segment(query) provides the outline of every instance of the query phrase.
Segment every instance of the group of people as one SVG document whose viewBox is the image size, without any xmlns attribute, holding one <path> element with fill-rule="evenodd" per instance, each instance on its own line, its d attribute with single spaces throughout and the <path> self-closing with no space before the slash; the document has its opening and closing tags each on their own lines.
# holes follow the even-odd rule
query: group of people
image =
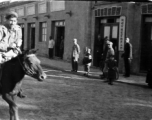
<svg viewBox="0 0 152 120">
<path fill-rule="evenodd" d="M 103 59 L 102 58 L 104 65 L 103 63 L 102 73 L 104 74 L 100 75 L 102 79 L 107 78 L 109 84 L 112 85 L 113 85 L 113 81 L 116 79 L 118 70 L 117 65 L 117 60 L 115 58 L 115 52 L 113 48 L 113 43 L 109 40 L 107 36 L 105 38 L 102 57 Z M 132 58 L 132 44 L 130 42 L 129 38 L 126 38 L 124 49 L 124 52 L 121 57 L 124 59 L 125 72 L 124 77 L 129 77 L 130 75 L 130 66 Z M 72 70 L 70 71 L 77 72 L 78 68 L 78 62 L 80 51 L 80 47 L 77 42 L 77 39 L 75 38 L 74 37 L 73 42 L 74 44 L 72 48 L 72 52 L 71 56 L 72 60 Z M 87 76 L 88 76 L 89 72 L 90 72 L 90 68 L 92 60 L 91 49 L 89 48 L 87 48 L 85 52 L 85 54 L 83 59 L 84 71 L 85 71 L 84 75 Z"/>
</svg>

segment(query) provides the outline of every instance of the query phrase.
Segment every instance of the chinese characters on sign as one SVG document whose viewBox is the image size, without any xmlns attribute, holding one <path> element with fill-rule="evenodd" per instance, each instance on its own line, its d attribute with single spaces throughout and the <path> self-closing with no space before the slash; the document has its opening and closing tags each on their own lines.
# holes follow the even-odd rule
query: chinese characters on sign
<svg viewBox="0 0 152 120">
<path fill-rule="evenodd" d="M 119 51 L 124 51 L 124 45 L 125 33 L 125 29 L 126 17 L 125 16 L 121 16 L 120 18 L 119 27 Z"/>
</svg>

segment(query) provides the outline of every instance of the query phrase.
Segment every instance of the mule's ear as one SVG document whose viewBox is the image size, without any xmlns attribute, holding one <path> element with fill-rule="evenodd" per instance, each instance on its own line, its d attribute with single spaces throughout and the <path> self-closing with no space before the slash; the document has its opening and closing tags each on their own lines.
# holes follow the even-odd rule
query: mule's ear
<svg viewBox="0 0 152 120">
<path fill-rule="evenodd" d="M 35 54 L 39 49 L 34 49 L 30 52 L 34 54 Z"/>
</svg>

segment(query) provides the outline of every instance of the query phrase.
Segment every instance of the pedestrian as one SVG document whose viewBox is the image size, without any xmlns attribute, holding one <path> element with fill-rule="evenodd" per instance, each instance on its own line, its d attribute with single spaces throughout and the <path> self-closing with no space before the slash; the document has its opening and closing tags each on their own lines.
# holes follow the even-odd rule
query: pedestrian
<svg viewBox="0 0 152 120">
<path fill-rule="evenodd" d="M 115 53 L 113 47 L 112 48 L 113 43 L 112 42 L 108 42 L 107 44 L 108 46 L 108 50 L 106 55 L 105 64 L 103 71 L 104 75 L 105 73 L 105 78 L 107 78 L 108 71 L 107 62 L 110 58 L 110 57 L 115 55 Z"/>
<path fill-rule="evenodd" d="M 72 63 L 72 70 L 70 71 L 77 72 L 78 68 L 78 62 L 80 51 L 80 47 L 77 42 L 77 39 L 75 38 L 73 39 L 73 43 L 71 56 L 72 61 L 71 59 Z"/>
<path fill-rule="evenodd" d="M 126 38 L 126 42 L 124 48 L 124 52 L 121 57 L 124 59 L 125 72 L 124 77 L 130 77 L 130 68 L 132 57 L 132 44 L 130 43 L 130 39 L 128 38 Z"/>
<path fill-rule="evenodd" d="M 113 85 L 114 80 L 116 80 L 116 76 L 117 72 L 116 74 L 117 68 L 117 62 L 114 57 L 114 55 L 111 55 L 107 61 L 108 74 L 107 75 L 108 84 Z"/>
<path fill-rule="evenodd" d="M 95 55 L 96 53 L 95 57 L 96 55 L 96 60 L 97 66 L 101 65 L 99 64 L 101 60 L 101 56 L 102 48 L 102 39 L 100 34 L 98 34 L 97 39 L 96 43 L 95 41 L 95 47 L 96 45 L 95 50 Z"/>
<path fill-rule="evenodd" d="M 107 35 L 104 39 L 103 52 L 101 56 L 102 56 L 102 64 L 103 64 L 101 69 L 103 74 L 99 76 L 103 79 L 106 77 L 106 76 L 104 72 L 104 67 L 106 67 L 106 63 L 105 62 L 108 50 L 108 45 L 110 41 L 109 40 L 108 36 Z"/>
<path fill-rule="evenodd" d="M 4 67 L 3 66 L 2 62 L 3 63 L 7 61 L 10 60 L 15 57 L 19 54 L 21 53 L 20 46 L 21 48 L 22 42 L 22 30 L 20 26 L 18 24 L 17 26 L 18 19 L 18 15 L 17 13 L 12 11 L 13 12 L 10 12 L 6 13 L 6 23 L 5 21 L 4 25 L 0 25 L 0 61 L 1 67 Z M 22 97 L 20 98 L 24 98 L 26 96 L 22 94 L 22 89 L 20 88 L 22 84 L 22 82 L 19 82 L 17 85 L 17 89 L 15 88 L 11 91 L 16 91 L 16 90 L 18 91 L 17 96 Z M 1 72 L 2 75 L 2 68 L 1 68 L 0 72 Z"/>
<path fill-rule="evenodd" d="M 60 55 L 61 59 L 63 59 L 64 47 L 64 37 L 62 35 L 61 37 L 60 50 Z"/>
<path fill-rule="evenodd" d="M 84 71 L 85 71 L 84 75 L 88 76 L 90 71 L 91 64 L 92 60 L 91 49 L 88 48 L 85 55 L 83 59 Z"/>
<path fill-rule="evenodd" d="M 49 58 L 52 59 L 53 59 L 53 52 L 55 44 L 55 42 L 52 36 L 50 36 L 49 41 L 48 47 L 49 51 Z"/>
</svg>

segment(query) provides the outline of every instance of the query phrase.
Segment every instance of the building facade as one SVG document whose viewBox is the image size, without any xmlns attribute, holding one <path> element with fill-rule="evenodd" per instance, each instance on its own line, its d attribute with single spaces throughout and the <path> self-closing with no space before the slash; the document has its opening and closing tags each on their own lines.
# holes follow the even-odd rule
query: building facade
<svg viewBox="0 0 152 120">
<path fill-rule="evenodd" d="M 136 74 L 145 73 L 147 70 L 149 65 L 149 61 L 148 60 L 151 52 L 150 50 L 152 46 L 151 45 L 151 34 L 152 36 L 151 29 L 151 17 L 152 19 L 151 9 L 152 3 L 150 2 L 136 2 L 107 2 L 96 1 L 93 5 L 94 9 L 92 12 L 92 40 L 92 48 L 94 48 L 94 65 L 98 67 L 98 54 L 100 54 L 98 48 L 99 43 L 98 42 L 98 35 L 100 35 L 102 41 L 105 36 L 108 36 L 111 41 L 113 42 L 113 46 L 115 50 L 116 54 L 116 58 L 118 62 L 119 71 L 124 73 L 124 65 L 123 60 L 121 56 L 124 50 L 124 46 L 125 38 L 128 37 L 130 38 L 130 41 L 133 47 L 133 59 L 131 65 L 131 69 L 132 73 Z M 100 47 L 102 50 L 101 46 Z"/>
<path fill-rule="evenodd" d="M 55 45 L 54 52 L 55 59 L 62 59 L 67 61 L 71 61 L 71 51 L 73 43 L 73 38 L 77 38 L 81 49 L 80 60 L 79 60 L 81 65 L 85 49 L 88 47 L 92 49 L 93 61 L 93 66 L 99 67 L 99 64 L 103 50 L 103 41 L 105 36 L 109 37 L 110 41 L 112 41 L 118 63 L 119 70 L 121 73 L 124 72 L 124 66 L 123 60 L 121 56 L 124 50 L 124 46 L 125 38 L 129 37 L 131 42 L 133 46 L 133 59 L 131 65 L 131 73 L 138 74 L 146 72 L 148 67 L 148 58 L 150 54 L 151 43 L 152 37 L 152 4 L 147 2 L 141 3 L 143 2 L 134 3 L 136 2 L 114 2 L 92 1 L 38 1 L 36 2 L 24 2 L 14 4 L 10 4 L 6 7 L 4 6 L 0 6 L 0 21 L 1 23 L 5 22 L 5 14 L 7 10 L 16 11 L 19 15 L 18 23 L 22 28 L 23 38 L 23 42 L 22 49 L 30 49 L 34 48 L 39 50 L 38 54 L 42 56 L 48 57 L 48 45 L 49 37 L 52 36 L 55 41 Z M 64 38 L 64 50 L 60 48 L 61 44 L 62 38 Z M 98 40 L 100 35 L 100 41 Z"/>
<path fill-rule="evenodd" d="M 39 50 L 39 55 L 46 56 L 47 58 L 48 54 L 48 41 L 50 36 L 52 36 L 55 41 L 54 55 L 56 59 L 61 59 L 62 57 L 61 53 L 63 53 L 63 59 L 69 61 L 71 60 L 71 51 L 73 43 L 73 38 L 77 38 L 78 40 L 78 44 L 80 45 L 81 49 L 82 50 L 85 46 L 87 42 L 85 41 L 88 37 L 89 31 L 87 27 L 91 24 L 89 16 L 91 12 L 90 13 L 91 3 L 88 1 L 84 1 L 80 2 L 76 1 L 52 1 L 47 0 L 49 1 L 26 2 L 25 4 L 20 4 L 20 2 L 16 2 L 18 3 L 12 5 L 12 4 L 7 5 L 7 7 L 4 6 L 0 8 L 1 9 L 0 13 L 1 23 L 5 22 L 5 14 L 8 10 L 17 12 L 19 16 L 18 20 L 18 24 L 22 27 L 23 37 L 23 43 L 22 48 L 25 49 L 38 48 Z M 60 51 L 61 38 L 64 38 L 64 52 Z M 82 59 L 83 55 L 82 53 L 79 58 Z"/>
</svg>

